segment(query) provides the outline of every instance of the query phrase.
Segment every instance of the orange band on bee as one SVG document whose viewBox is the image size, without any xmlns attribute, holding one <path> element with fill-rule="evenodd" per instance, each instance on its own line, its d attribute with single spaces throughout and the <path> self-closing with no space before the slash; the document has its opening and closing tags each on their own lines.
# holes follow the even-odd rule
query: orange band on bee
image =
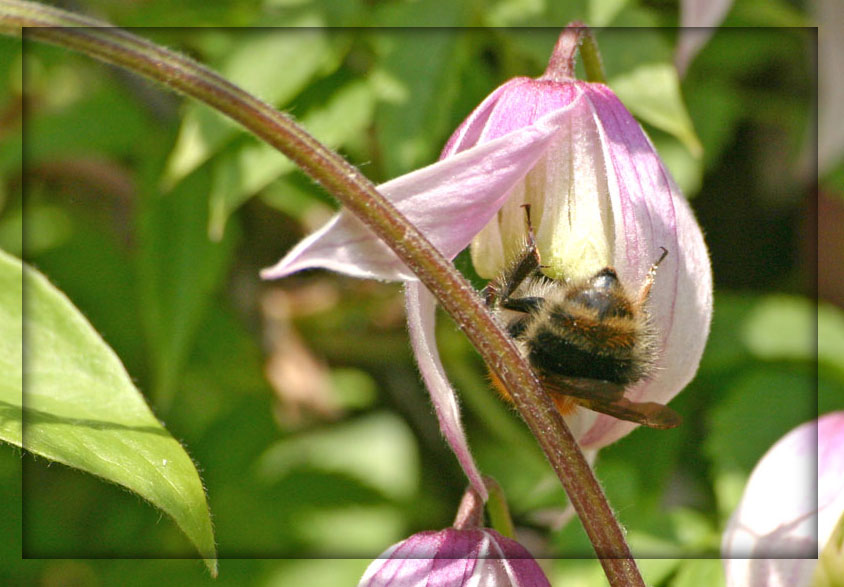
<svg viewBox="0 0 844 587">
<path fill-rule="evenodd" d="M 571 414 L 578 405 L 572 398 L 564 395 L 551 392 L 549 394 L 555 405 L 559 413 L 564 416 Z M 490 370 L 488 373 L 491 384 L 504 401 L 513 404 L 512 397 L 498 376 Z"/>
</svg>

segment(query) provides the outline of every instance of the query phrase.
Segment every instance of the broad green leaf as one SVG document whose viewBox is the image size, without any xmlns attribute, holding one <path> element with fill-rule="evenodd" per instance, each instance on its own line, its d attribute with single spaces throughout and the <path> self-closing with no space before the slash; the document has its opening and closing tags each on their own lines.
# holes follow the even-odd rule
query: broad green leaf
<svg viewBox="0 0 844 587">
<path fill-rule="evenodd" d="M 645 63 L 630 71 L 613 77 L 608 83 L 629 110 L 640 119 L 676 137 L 684 144 L 691 154 L 698 158 L 702 155 L 702 148 L 684 104 L 680 89 L 678 74 L 672 63 Z"/>
<path fill-rule="evenodd" d="M 214 240 L 219 239 L 223 234 L 228 217 L 247 199 L 279 177 L 294 170 L 296 165 L 272 147 L 264 143 L 256 142 L 224 153 L 215 162 L 215 176 L 210 197 L 210 208 L 209 233 Z M 321 142 L 332 148 L 337 148 L 359 136 L 371 122 L 375 99 L 370 82 L 358 80 L 348 84 L 329 98 L 325 104 L 308 112 L 301 121 L 302 125 Z"/>
<path fill-rule="evenodd" d="M 216 574 L 215 546 L 209 513 L 202 484 L 193 463 L 180 444 L 167 432 L 148 407 L 118 358 L 69 300 L 41 274 L 28 267 L 24 272 L 21 262 L 3 253 L 0 257 L 0 327 L 2 350 L 0 361 L 0 399 L 4 411 L 0 429 L 3 439 L 38 455 L 90 473 L 123 486 L 138 494 L 171 516 L 200 552 L 212 574 Z M 26 331 L 27 357 L 25 368 L 26 389 L 22 392 L 21 379 L 22 329 Z M 22 284 L 26 286 L 26 314 L 21 324 Z M 26 426 L 22 436 L 21 423 L 25 418 Z"/>
<path fill-rule="evenodd" d="M 21 420 L 22 390 L 22 278 L 20 262 L 0 250 L 0 410 L 0 439 L 18 446 L 22 445 Z"/>
<path fill-rule="evenodd" d="M 324 31 L 317 27 L 323 24 L 319 17 L 307 16 L 289 25 L 308 28 L 261 29 L 244 33 L 235 50 L 220 67 L 220 73 L 227 79 L 270 104 L 281 106 L 297 94 L 316 76 L 334 67 L 337 61 Z M 171 188 L 214 154 L 239 131 L 237 125 L 212 109 L 197 103 L 190 103 L 184 117 L 178 140 L 170 156 L 163 183 Z"/>
</svg>

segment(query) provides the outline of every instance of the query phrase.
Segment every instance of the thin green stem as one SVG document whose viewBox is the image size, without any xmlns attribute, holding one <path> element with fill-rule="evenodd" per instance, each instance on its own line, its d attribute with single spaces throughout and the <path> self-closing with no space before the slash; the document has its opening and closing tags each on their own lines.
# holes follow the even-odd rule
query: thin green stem
<svg viewBox="0 0 844 587">
<path fill-rule="evenodd" d="M 397 211 L 356 168 L 317 141 L 288 116 L 245 92 L 202 65 L 110 25 L 39 4 L 14 0 L 0 0 L 0 30 L 67 47 L 146 76 L 174 90 L 199 100 L 225 114 L 286 155 L 339 200 L 389 246 L 429 289 L 462 329 L 504 384 L 569 495 L 612 585 L 644 585 L 621 530 L 591 469 L 560 415 L 523 358 L 505 333 L 496 324 L 473 288 L 412 224 Z"/>
<path fill-rule="evenodd" d="M 492 477 L 484 476 L 483 480 L 489 493 L 489 498 L 487 502 L 487 510 L 492 528 L 504 536 L 515 540 L 516 536 L 514 527 L 505 495 L 501 487 Z"/>
<path fill-rule="evenodd" d="M 589 27 L 582 25 L 581 41 L 580 46 L 580 54 L 584 68 L 585 73 L 588 81 L 598 83 L 606 83 L 606 78 L 601 57 L 596 40 L 592 31 Z"/>
</svg>

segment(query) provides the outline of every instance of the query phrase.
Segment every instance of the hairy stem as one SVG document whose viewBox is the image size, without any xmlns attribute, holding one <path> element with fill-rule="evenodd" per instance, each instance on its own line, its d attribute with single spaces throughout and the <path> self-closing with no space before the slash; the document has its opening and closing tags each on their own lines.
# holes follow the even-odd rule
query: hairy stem
<svg viewBox="0 0 844 587">
<path fill-rule="evenodd" d="M 340 201 L 396 252 L 398 257 L 415 273 L 462 329 L 507 388 L 515 404 L 545 453 L 577 512 L 612 585 L 644 585 L 616 519 L 597 480 L 568 428 L 527 364 L 505 333 L 496 324 L 475 291 L 447 259 L 377 191 L 374 185 L 353 166 L 316 140 L 288 116 L 237 87 L 209 69 L 187 58 L 105 23 L 35 3 L 16 0 L 0 0 L 0 30 L 73 49 L 148 77 L 171 89 L 201 101 L 228 116 L 287 156 Z"/>
</svg>

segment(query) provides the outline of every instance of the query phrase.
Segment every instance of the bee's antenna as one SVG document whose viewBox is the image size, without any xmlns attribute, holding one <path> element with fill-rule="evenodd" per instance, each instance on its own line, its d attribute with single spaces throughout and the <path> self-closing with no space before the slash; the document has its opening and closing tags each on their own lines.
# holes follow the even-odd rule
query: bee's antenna
<svg viewBox="0 0 844 587">
<path fill-rule="evenodd" d="M 530 216 L 531 204 L 525 203 L 520 206 L 525 210 L 526 225 L 527 229 L 528 248 L 531 254 L 536 258 L 537 266 L 542 267 L 535 236 Z"/>
<path fill-rule="evenodd" d="M 668 254 L 668 250 L 664 247 L 660 246 L 661 251 L 662 249 L 662 254 L 654 264 L 651 269 L 651 271 L 655 270 L 661 263 Z"/>
<path fill-rule="evenodd" d="M 641 303 L 645 301 L 648 296 L 655 279 L 656 271 L 658 267 L 668 254 L 668 250 L 664 247 L 661 246 L 662 253 L 655 263 L 651 266 L 645 279 L 645 281 L 639 295 L 639 302 Z"/>
</svg>

